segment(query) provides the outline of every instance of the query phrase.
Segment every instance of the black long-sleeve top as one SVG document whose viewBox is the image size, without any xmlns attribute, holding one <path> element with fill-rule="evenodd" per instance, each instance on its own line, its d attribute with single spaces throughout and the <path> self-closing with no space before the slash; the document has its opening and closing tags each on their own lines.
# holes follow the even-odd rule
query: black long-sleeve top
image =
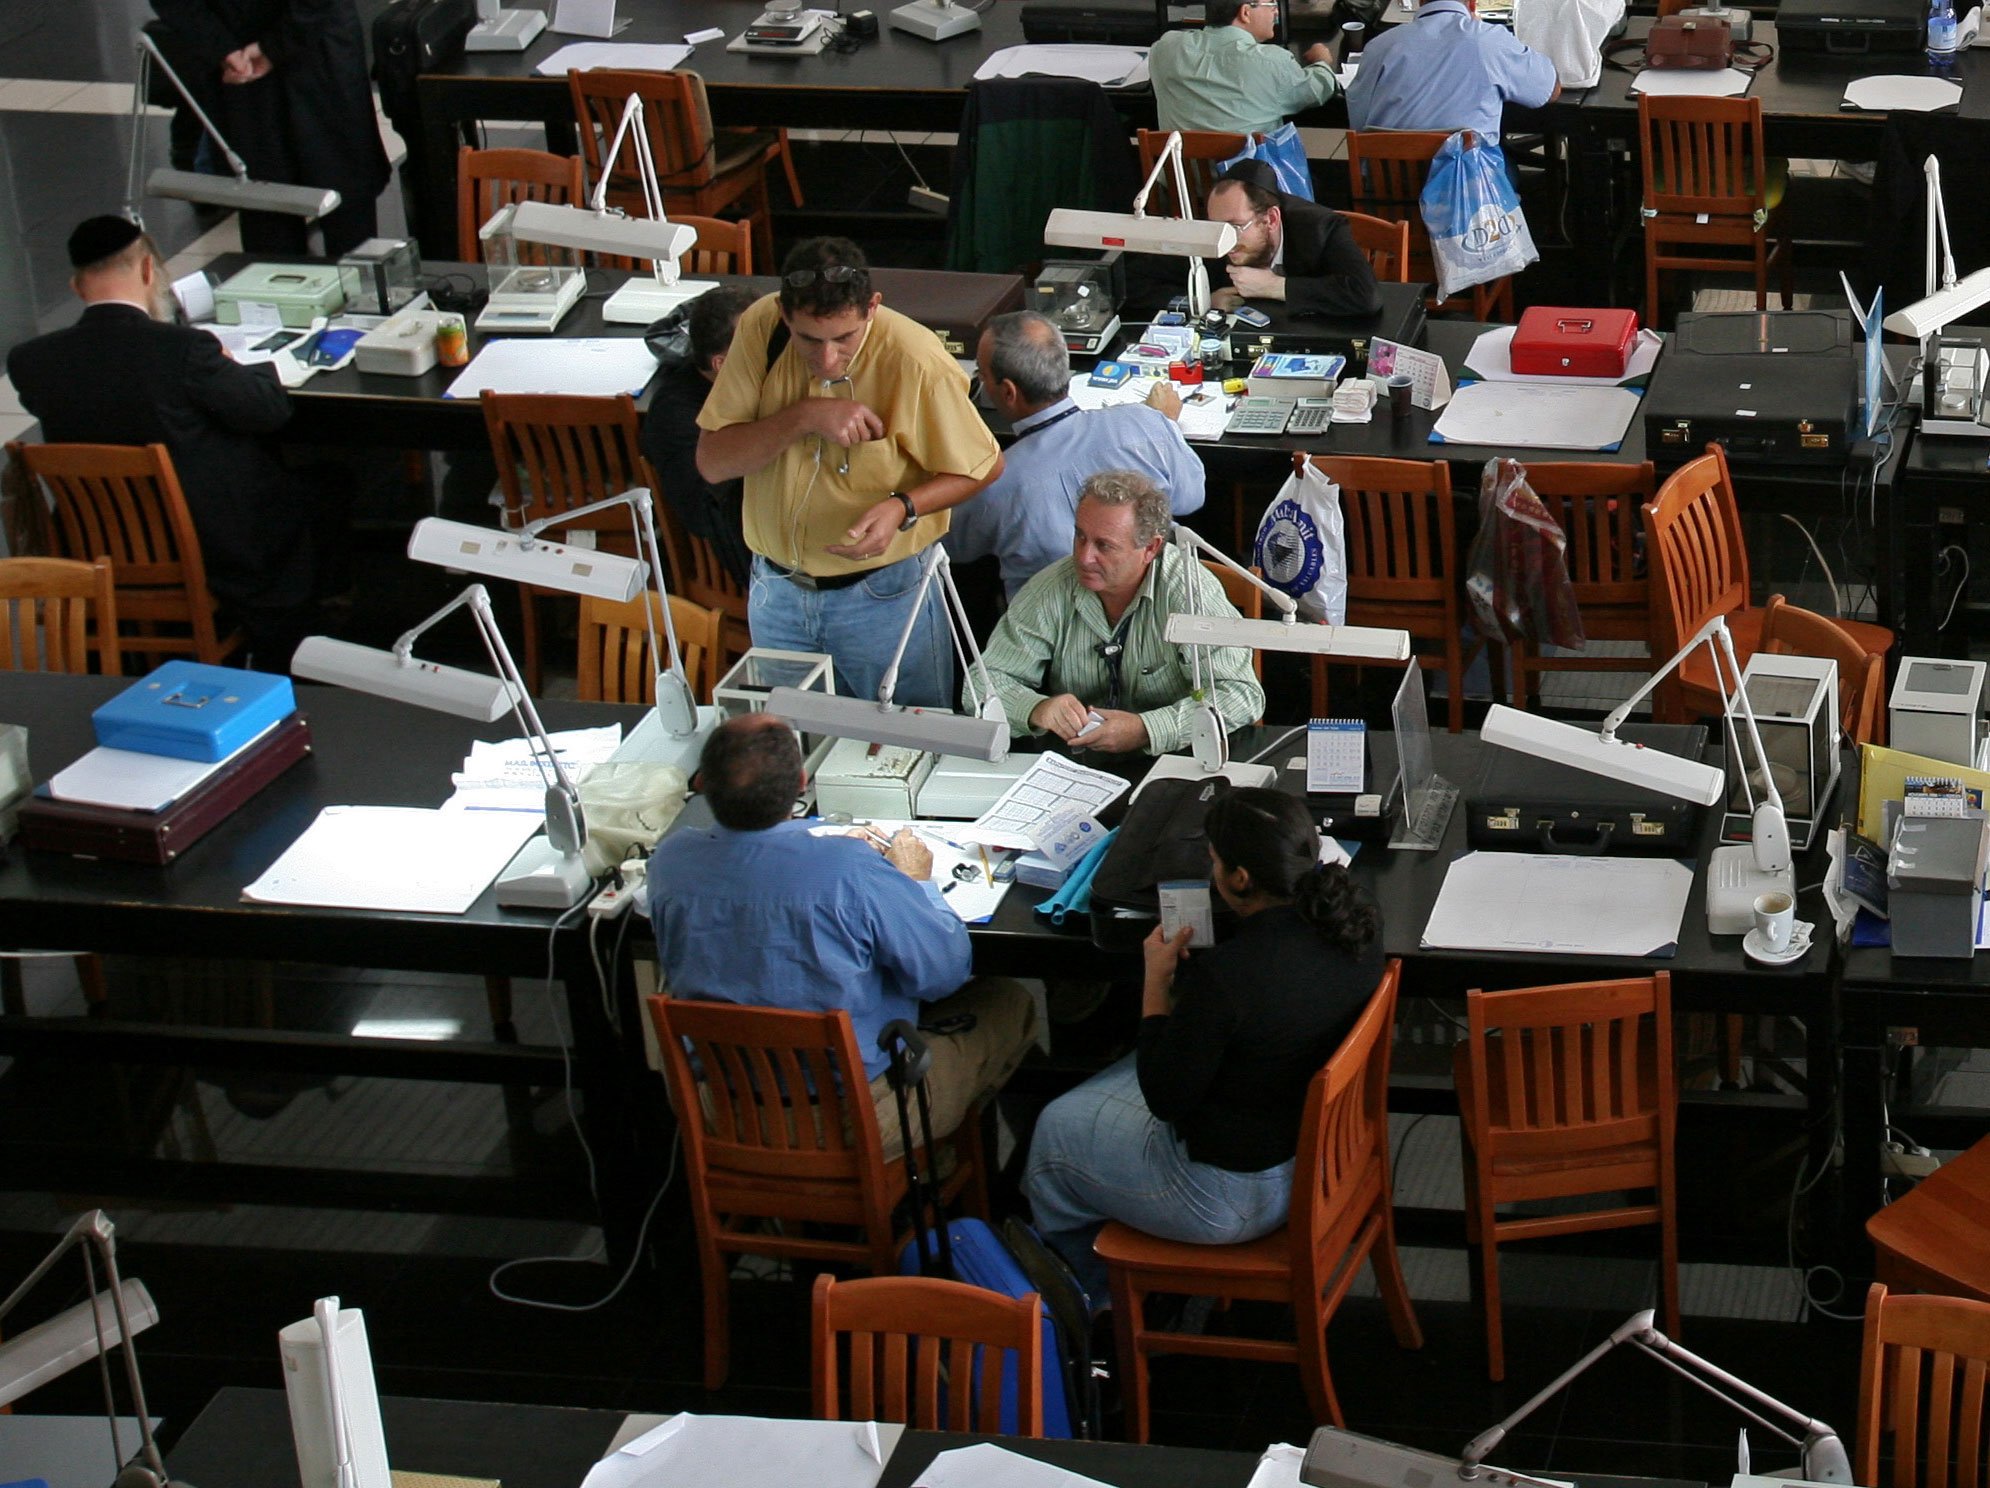
<svg viewBox="0 0 1990 1488">
<path fill-rule="evenodd" d="M 1177 972 L 1173 1013 L 1143 1018 L 1137 1046 L 1137 1071 L 1142 1094 L 1154 1115 L 1174 1125 L 1192 1160 L 1240 1172 L 1260 1172 L 1295 1157 L 1307 1084 L 1345 1037 L 1380 979 L 1384 960 L 1379 936 L 1361 956 L 1350 956 L 1329 945 L 1293 908 L 1280 906 L 1246 917 L 1231 940 L 1191 956 Z"/>
</svg>

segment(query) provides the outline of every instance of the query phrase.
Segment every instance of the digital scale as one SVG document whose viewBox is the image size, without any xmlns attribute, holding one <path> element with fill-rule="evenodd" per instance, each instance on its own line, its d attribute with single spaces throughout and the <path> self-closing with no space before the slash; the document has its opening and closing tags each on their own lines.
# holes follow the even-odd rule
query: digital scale
<svg viewBox="0 0 1990 1488">
<path fill-rule="evenodd" d="M 802 9 L 798 0 L 774 0 L 763 13 L 725 47 L 728 52 L 773 56 L 794 57 L 816 55 L 827 45 L 830 36 L 822 17 Z"/>
<path fill-rule="evenodd" d="M 1109 345 L 1120 329 L 1119 307 L 1123 293 L 1123 272 L 1116 252 L 1100 260 L 1046 260 L 1034 283 L 1035 307 L 1053 321 L 1063 336 L 1068 350 L 1073 354 L 1097 356 Z"/>
<path fill-rule="evenodd" d="M 487 306 L 476 316 L 475 325 L 479 331 L 533 334 L 552 334 L 565 314 L 578 302 L 585 290 L 585 274 L 582 270 L 554 265 L 519 265 L 506 268 L 492 283 Z"/>
</svg>

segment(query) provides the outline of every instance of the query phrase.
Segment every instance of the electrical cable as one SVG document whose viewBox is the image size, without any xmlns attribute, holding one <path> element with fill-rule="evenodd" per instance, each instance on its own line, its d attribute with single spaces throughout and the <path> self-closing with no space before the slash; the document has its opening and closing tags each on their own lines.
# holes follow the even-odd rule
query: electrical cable
<svg viewBox="0 0 1990 1488">
<path fill-rule="evenodd" d="M 1782 519 L 1792 525 L 1804 536 L 1830 587 L 1832 598 L 1834 618 L 1844 618 L 1845 608 L 1835 575 L 1812 533 L 1793 514 L 1781 513 Z"/>
<path fill-rule="evenodd" d="M 1951 543 L 1940 550 L 1937 556 L 1944 557 L 1951 552 L 1956 552 L 1962 557 L 1963 573 L 1958 582 L 1947 612 L 1937 629 L 1945 631 L 1953 619 L 1959 601 L 1968 588 L 1971 566 L 1968 551 L 1959 545 Z"/>
</svg>

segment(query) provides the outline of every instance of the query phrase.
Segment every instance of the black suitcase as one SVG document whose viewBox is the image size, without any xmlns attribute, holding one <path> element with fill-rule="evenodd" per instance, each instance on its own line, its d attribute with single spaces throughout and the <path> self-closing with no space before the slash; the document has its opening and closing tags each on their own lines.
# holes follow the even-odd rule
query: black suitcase
<svg viewBox="0 0 1990 1488">
<path fill-rule="evenodd" d="M 1473 848 L 1580 855 L 1603 854 L 1691 857 L 1697 854 L 1705 807 L 1508 749 L 1487 748 L 1475 785 L 1465 796 L 1468 841 Z M 1703 725 L 1626 725 L 1617 730 L 1619 739 L 1696 761 L 1701 760 L 1708 737 Z"/>
<path fill-rule="evenodd" d="M 372 29 L 373 79 L 378 84 L 383 112 L 399 128 L 403 120 L 412 120 L 416 113 L 416 78 L 454 60 L 464 54 L 466 36 L 476 23 L 476 0 L 394 0 L 375 18 Z"/>
</svg>

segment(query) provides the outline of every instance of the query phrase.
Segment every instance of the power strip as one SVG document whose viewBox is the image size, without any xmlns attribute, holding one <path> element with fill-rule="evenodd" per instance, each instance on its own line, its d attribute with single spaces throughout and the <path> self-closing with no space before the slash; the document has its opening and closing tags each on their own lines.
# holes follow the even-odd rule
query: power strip
<svg viewBox="0 0 1990 1488">
<path fill-rule="evenodd" d="M 1885 1142 L 1880 1150 L 1882 1174 L 1917 1180 L 1926 1178 L 1934 1173 L 1941 1164 L 1927 1149 L 1916 1146 L 1908 1147 L 1896 1142 Z"/>
<path fill-rule="evenodd" d="M 602 888 L 588 904 L 588 914 L 598 920 L 611 920 L 618 917 L 641 897 L 646 878 L 646 861 L 639 858 L 632 858 L 620 866 L 616 881 Z"/>
</svg>

